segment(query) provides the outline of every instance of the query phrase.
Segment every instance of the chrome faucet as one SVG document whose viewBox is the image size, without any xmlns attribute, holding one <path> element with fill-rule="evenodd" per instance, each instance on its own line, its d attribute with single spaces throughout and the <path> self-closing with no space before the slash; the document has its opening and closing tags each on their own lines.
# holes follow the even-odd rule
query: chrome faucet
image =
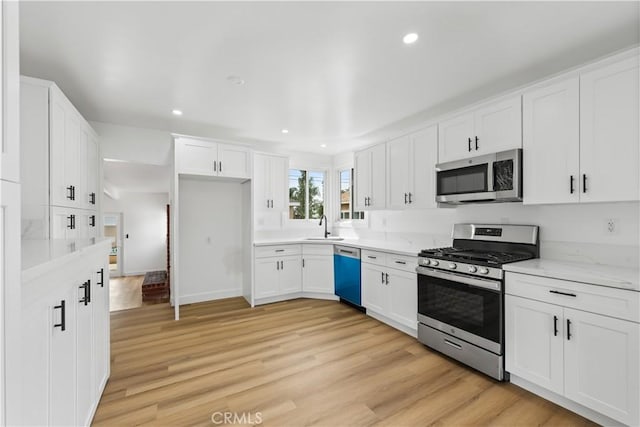
<svg viewBox="0 0 640 427">
<path fill-rule="evenodd" d="M 327 219 L 326 215 L 322 215 L 319 224 L 321 227 L 323 224 L 323 219 L 324 221 L 324 227 L 325 225 L 324 232 L 324 238 L 327 238 L 330 233 L 331 235 L 331 233 L 327 231 Z"/>
</svg>

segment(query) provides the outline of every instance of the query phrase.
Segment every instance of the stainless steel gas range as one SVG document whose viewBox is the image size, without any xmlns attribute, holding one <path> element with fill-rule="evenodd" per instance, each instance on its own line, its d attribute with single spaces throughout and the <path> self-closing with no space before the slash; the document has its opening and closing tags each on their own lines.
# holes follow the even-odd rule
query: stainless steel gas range
<svg viewBox="0 0 640 427">
<path fill-rule="evenodd" d="M 418 279 L 418 340 L 424 344 L 488 375 L 499 380 L 504 380 L 504 279 L 503 264 L 539 257 L 538 226 L 525 225 L 455 224 L 453 230 L 453 247 L 426 249 L 419 254 Z"/>
</svg>

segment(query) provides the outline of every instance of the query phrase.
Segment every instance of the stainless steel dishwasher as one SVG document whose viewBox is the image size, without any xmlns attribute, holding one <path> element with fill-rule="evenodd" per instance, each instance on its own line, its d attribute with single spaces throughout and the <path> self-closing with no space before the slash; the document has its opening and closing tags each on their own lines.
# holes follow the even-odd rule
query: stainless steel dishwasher
<svg viewBox="0 0 640 427">
<path fill-rule="evenodd" d="M 360 249 L 344 246 L 334 245 L 334 272 L 335 294 L 343 300 L 360 307 L 361 305 L 361 282 Z"/>
</svg>

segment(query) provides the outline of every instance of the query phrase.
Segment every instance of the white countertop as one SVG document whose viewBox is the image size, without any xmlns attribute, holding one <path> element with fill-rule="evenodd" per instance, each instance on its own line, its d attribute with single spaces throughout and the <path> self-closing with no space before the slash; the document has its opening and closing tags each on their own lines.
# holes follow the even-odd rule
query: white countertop
<svg viewBox="0 0 640 427">
<path fill-rule="evenodd" d="M 410 256 L 417 256 L 420 251 L 425 248 L 405 242 L 378 240 L 348 239 L 340 240 L 308 240 L 304 238 L 283 238 L 281 239 L 267 239 L 254 242 L 254 246 L 264 246 L 290 244 L 325 244 L 349 246 L 362 249 L 380 251 Z"/>
<path fill-rule="evenodd" d="M 106 244 L 111 240 L 106 238 L 92 239 L 75 239 L 67 240 L 63 239 L 43 240 L 24 240 L 21 242 L 22 270 L 22 282 L 27 281 L 42 274 L 58 262 L 65 262 L 70 259 L 79 255 L 87 248 L 100 244 Z"/>
<path fill-rule="evenodd" d="M 636 269 L 604 265 L 599 265 L 567 261 L 560 261 L 541 258 L 507 264 L 502 267 L 506 271 L 559 279 L 629 290 L 640 291 L 640 271 Z"/>
</svg>

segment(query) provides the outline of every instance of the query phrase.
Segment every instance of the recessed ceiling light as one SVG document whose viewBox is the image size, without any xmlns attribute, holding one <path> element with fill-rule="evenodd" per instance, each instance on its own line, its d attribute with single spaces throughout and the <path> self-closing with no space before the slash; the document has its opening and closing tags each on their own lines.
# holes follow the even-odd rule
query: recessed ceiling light
<svg viewBox="0 0 640 427">
<path fill-rule="evenodd" d="M 320 147 L 322 148 L 326 148 L 327 146 L 327 144 L 321 144 Z"/>
<path fill-rule="evenodd" d="M 287 129 L 283 129 L 280 131 L 284 134 L 288 134 L 289 132 L 289 130 Z"/>
<path fill-rule="evenodd" d="M 245 80 L 238 76 L 232 75 L 231 75 L 227 77 L 227 80 L 231 83 L 235 85 L 243 85 L 245 84 Z"/>
<path fill-rule="evenodd" d="M 416 33 L 408 33 L 410 34 L 406 34 L 403 38 L 403 42 L 406 44 L 411 44 L 415 43 L 418 39 L 418 34 Z"/>
<path fill-rule="evenodd" d="M 182 116 L 183 112 L 182 111 L 177 109 L 173 109 L 172 112 L 172 114 L 178 116 Z"/>
</svg>

